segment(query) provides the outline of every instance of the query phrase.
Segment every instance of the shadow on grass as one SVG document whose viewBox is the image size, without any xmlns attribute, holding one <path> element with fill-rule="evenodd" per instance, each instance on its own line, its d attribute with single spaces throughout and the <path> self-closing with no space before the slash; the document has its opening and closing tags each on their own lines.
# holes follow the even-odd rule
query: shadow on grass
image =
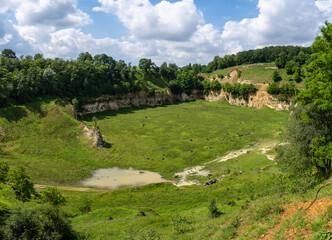
<svg viewBox="0 0 332 240">
<path fill-rule="evenodd" d="M 173 105 L 178 105 L 183 103 L 185 102 L 180 102 L 178 101 L 171 104 L 168 104 L 156 106 L 146 106 L 132 107 L 124 108 L 117 110 L 111 110 L 102 112 L 87 114 L 83 116 L 79 116 L 78 119 L 84 121 L 92 121 L 93 116 L 94 117 L 96 117 L 100 120 L 103 120 L 107 118 L 108 117 L 120 115 L 125 114 L 132 114 L 139 110 L 150 109 L 164 108 Z"/>
<path fill-rule="evenodd" d="M 43 111 L 42 106 L 44 104 L 48 104 L 55 99 L 49 98 L 39 98 L 34 101 L 24 105 L 24 104 L 17 106 L 11 106 L 4 108 L 0 109 L 0 118 L 4 118 L 8 120 L 9 122 L 18 121 L 23 118 L 28 116 L 28 112 L 37 113 L 41 116 L 39 117 L 45 117 L 47 112 Z"/>
</svg>

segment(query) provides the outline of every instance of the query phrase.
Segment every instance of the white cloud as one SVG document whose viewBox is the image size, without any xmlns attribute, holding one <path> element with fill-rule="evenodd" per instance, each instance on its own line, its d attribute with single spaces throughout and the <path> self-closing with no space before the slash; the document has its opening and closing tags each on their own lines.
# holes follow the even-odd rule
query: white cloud
<svg viewBox="0 0 332 240">
<path fill-rule="evenodd" d="M 59 27 L 80 26 L 85 25 L 91 23 L 91 20 L 88 14 L 87 14 L 76 8 L 76 0 L 29 0 L 27 1 L 23 1 L 19 4 L 15 10 L 15 16 L 17 20 L 20 25 L 28 25 L 32 26 L 45 25 Z"/>
<path fill-rule="evenodd" d="M 225 46 L 234 45 L 234 48 L 245 49 L 261 47 L 271 45 L 309 45 L 313 40 L 323 19 L 322 13 L 316 5 L 314 0 L 308 0 L 304 1 L 300 0 L 259 0 L 258 4 L 259 12 L 258 18 L 244 19 L 240 22 L 230 21 L 225 24 L 223 33 L 222 34 L 222 39 L 226 42 Z"/>
<path fill-rule="evenodd" d="M 10 42 L 12 38 L 12 35 L 10 34 L 5 34 L 4 36 L 0 37 L 0 46 L 6 44 Z"/>
<path fill-rule="evenodd" d="M 173 3 L 166 1 L 162 1 L 156 5 L 152 5 L 149 0 L 98 0 L 102 6 L 94 8 L 94 11 L 103 11 L 116 15 L 119 19 L 130 31 L 137 39 L 144 40 L 150 39 L 159 40 L 182 41 L 188 40 L 197 29 L 198 24 L 203 23 L 203 16 L 201 12 L 197 10 L 193 0 L 184 0 Z"/>
<path fill-rule="evenodd" d="M 87 34 L 77 27 L 93 22 L 88 15 L 77 8 L 77 0 L 27 0 L 23 1 L 15 0 L 6 0 L 0 8 L 0 48 L 11 48 L 19 54 L 33 54 L 40 51 L 47 57 L 76 58 L 79 53 L 89 51 L 92 55 L 104 53 L 116 58 L 137 64 L 139 59 L 145 57 L 150 58 L 159 65 L 163 62 L 174 62 L 181 66 L 190 63 L 201 63 L 205 64 L 212 60 L 214 56 L 235 53 L 239 51 L 271 45 L 286 45 L 290 44 L 303 45 L 310 45 L 323 22 L 332 16 L 332 0 L 259 0 L 258 5 L 259 13 L 257 17 L 244 19 L 240 21 L 230 21 L 225 24 L 223 31 L 219 31 L 211 24 L 205 24 L 203 15 L 196 7 L 193 0 L 162 1 L 154 6 L 149 0 L 98 0 L 102 6 L 94 8 L 94 11 L 101 11 L 116 15 L 123 24 L 130 32 L 130 36 L 123 36 L 121 40 L 109 38 L 96 39 L 91 34 Z M 15 17 L 14 24 L 10 19 Z"/>
<path fill-rule="evenodd" d="M 321 1 L 316 1 L 316 5 L 323 14 L 326 19 L 324 19 L 331 22 L 332 20 L 332 0 L 319 0 Z"/>
</svg>

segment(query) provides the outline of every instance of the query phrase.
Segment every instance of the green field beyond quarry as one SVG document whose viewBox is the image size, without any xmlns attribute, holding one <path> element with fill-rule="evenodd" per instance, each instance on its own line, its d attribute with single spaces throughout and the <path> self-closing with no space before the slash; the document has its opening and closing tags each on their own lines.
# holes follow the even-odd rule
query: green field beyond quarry
<svg viewBox="0 0 332 240">
<path fill-rule="evenodd" d="M 5 131 L 4 142 L 1 146 L 5 153 L 2 157 L 12 165 L 22 164 L 26 166 L 33 179 L 40 183 L 71 184 L 90 176 L 91 170 L 116 166 L 122 168 L 132 167 L 139 170 L 148 170 L 158 172 L 167 179 L 174 180 L 173 175 L 187 167 L 198 165 L 212 160 L 230 151 L 248 147 L 248 144 L 255 145 L 266 145 L 277 142 L 283 126 L 288 117 L 289 112 L 278 112 L 268 109 L 242 108 L 219 102 L 212 103 L 202 101 L 152 108 L 123 109 L 116 112 L 106 112 L 84 117 L 83 121 L 89 126 L 93 125 L 92 119 L 94 115 L 98 118 L 97 122 L 105 141 L 112 147 L 104 149 L 93 148 L 80 129 L 80 123 L 71 116 L 66 108 L 52 103 L 39 102 L 30 104 L 25 107 L 21 106 L 0 110 L 1 114 L 0 125 Z"/>
</svg>

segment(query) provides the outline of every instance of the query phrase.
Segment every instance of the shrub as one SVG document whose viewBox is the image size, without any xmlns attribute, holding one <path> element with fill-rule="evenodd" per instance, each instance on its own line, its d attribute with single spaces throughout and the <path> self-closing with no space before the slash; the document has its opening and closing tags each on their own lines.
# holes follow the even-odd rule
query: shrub
<svg viewBox="0 0 332 240">
<path fill-rule="evenodd" d="M 213 200 L 215 199 L 211 200 L 209 205 L 208 207 L 210 214 L 210 215 L 212 218 L 216 218 L 220 216 L 222 214 L 217 207 L 216 204 L 215 200 Z"/>
<path fill-rule="evenodd" d="M 222 86 L 218 80 L 213 80 L 215 81 L 210 82 L 210 87 L 212 91 L 217 91 L 221 90 Z"/>
<path fill-rule="evenodd" d="M 7 180 L 7 174 L 9 170 L 9 167 L 7 162 L 1 161 L 0 164 L 0 183 L 5 183 Z"/>
<path fill-rule="evenodd" d="M 8 240 L 23 239 L 45 240 L 58 239 L 58 240 L 65 239 L 77 239 L 75 232 L 71 229 L 70 221 L 66 219 L 63 213 L 53 207 L 38 207 L 40 208 L 28 209 L 29 208 L 22 209 L 18 209 L 10 215 L 5 224 L 3 234 L 3 238 Z"/>
<path fill-rule="evenodd" d="M 85 196 L 82 198 L 81 205 L 79 207 L 79 211 L 81 211 L 83 213 L 88 213 L 92 211 L 91 205 L 92 207 L 92 203 L 91 199 L 90 199 Z"/>
<path fill-rule="evenodd" d="M 283 80 L 282 79 L 278 72 L 279 71 L 274 71 L 272 77 L 273 81 L 276 82 Z"/>
<path fill-rule="evenodd" d="M 49 203 L 53 205 L 54 206 L 58 206 L 65 203 L 66 200 L 65 199 L 62 195 L 60 191 L 57 188 L 53 187 L 47 187 L 46 189 L 41 192 L 41 198 L 42 202 L 47 203 Z"/>
<path fill-rule="evenodd" d="M 280 93 L 280 90 L 277 84 L 278 83 L 273 82 L 275 83 L 268 84 L 270 85 L 267 87 L 267 92 L 270 94 L 275 95 Z"/>
<path fill-rule="evenodd" d="M 16 194 L 17 198 L 23 201 L 27 201 L 31 199 L 32 195 L 36 195 L 36 191 L 35 191 L 33 182 L 31 181 L 29 176 L 27 175 L 23 166 L 19 166 L 18 168 L 9 170 L 7 175 L 8 177 L 8 184 L 12 187 Z"/>
<path fill-rule="evenodd" d="M 175 94 L 181 94 L 183 91 L 183 87 L 181 83 L 177 80 L 173 80 L 169 82 L 169 87 L 172 93 Z"/>
</svg>

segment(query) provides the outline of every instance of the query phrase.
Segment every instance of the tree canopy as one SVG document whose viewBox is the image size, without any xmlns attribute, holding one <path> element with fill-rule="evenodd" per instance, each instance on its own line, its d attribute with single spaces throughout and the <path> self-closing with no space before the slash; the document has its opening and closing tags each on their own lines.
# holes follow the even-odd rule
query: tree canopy
<svg viewBox="0 0 332 240">
<path fill-rule="evenodd" d="M 294 175 L 301 175 L 301 177 L 306 177 L 306 180 L 300 182 L 313 182 L 316 177 L 323 177 L 327 178 L 331 176 L 332 146 L 332 24 L 327 22 L 321 30 L 322 35 L 318 36 L 311 47 L 312 51 L 310 62 L 306 67 L 310 78 L 306 82 L 306 89 L 299 93 L 296 99 L 297 105 L 293 110 L 287 129 L 287 136 L 288 144 L 280 148 L 277 159 L 281 167 L 289 171 Z"/>
</svg>

